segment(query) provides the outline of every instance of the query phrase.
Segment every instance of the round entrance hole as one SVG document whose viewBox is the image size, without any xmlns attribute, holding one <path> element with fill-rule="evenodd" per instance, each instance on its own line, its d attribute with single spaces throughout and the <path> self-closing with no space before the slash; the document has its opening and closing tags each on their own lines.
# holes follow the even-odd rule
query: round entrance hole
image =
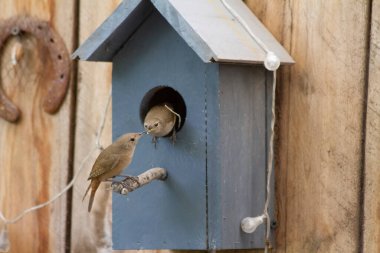
<svg viewBox="0 0 380 253">
<path fill-rule="evenodd" d="M 140 119 L 143 125 L 144 121 L 146 115 L 152 107 L 161 104 L 165 103 L 170 104 L 173 108 L 173 110 L 181 116 L 181 123 L 178 127 L 178 124 L 175 125 L 176 132 L 180 131 L 184 124 L 186 119 L 186 106 L 183 98 L 178 91 L 168 86 L 158 86 L 153 88 L 146 93 L 143 98 L 140 105 Z M 170 133 L 166 136 L 168 136 L 172 133 Z"/>
</svg>

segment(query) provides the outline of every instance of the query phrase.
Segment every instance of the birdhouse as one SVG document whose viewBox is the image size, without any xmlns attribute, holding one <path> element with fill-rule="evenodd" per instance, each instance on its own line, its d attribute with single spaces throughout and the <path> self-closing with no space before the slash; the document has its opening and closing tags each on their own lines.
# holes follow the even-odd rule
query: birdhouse
<svg viewBox="0 0 380 253">
<path fill-rule="evenodd" d="M 151 107 L 168 102 L 181 117 L 181 122 L 175 126 L 177 141 L 162 136 L 154 146 L 149 135 L 140 140 L 132 162 L 125 174 L 136 175 L 152 167 L 163 167 L 169 172 L 166 181 L 156 181 L 127 195 L 113 194 L 113 223 L 112 228 L 114 249 L 177 249 L 196 250 L 219 249 L 248 249 L 264 247 L 265 226 L 261 226 L 252 234 L 243 233 L 239 224 L 244 217 L 262 214 L 266 195 L 266 172 L 270 134 L 273 73 L 264 67 L 266 53 L 261 44 L 277 55 L 282 64 L 294 63 L 292 59 L 241 0 L 133 0 L 122 2 L 114 12 L 76 51 L 73 57 L 88 61 L 108 61 L 113 63 L 112 83 L 113 135 L 114 140 L 124 133 L 142 131 L 144 118 Z M 274 219 L 274 208 L 271 204 L 270 213 Z"/>
</svg>

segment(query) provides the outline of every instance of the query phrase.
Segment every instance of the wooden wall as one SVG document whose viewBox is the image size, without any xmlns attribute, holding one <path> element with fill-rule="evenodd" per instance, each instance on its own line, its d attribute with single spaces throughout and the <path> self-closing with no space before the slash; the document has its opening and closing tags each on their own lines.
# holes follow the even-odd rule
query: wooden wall
<svg viewBox="0 0 380 253">
<path fill-rule="evenodd" d="M 380 189 L 380 0 L 374 0 L 372 4 L 371 23 L 371 27 L 370 31 L 371 37 L 369 49 L 367 100 L 367 104 L 365 109 L 366 117 L 365 148 L 363 156 L 365 166 L 364 185 L 364 222 L 363 227 L 364 231 L 363 238 L 363 252 L 380 252 L 380 199 L 379 195 Z"/>
<path fill-rule="evenodd" d="M 277 230 L 278 252 L 378 252 L 380 245 L 379 237 L 380 233 L 379 213 L 380 205 L 378 194 L 380 178 L 379 170 L 380 160 L 379 132 L 380 128 L 379 87 L 379 1 L 358 1 L 354 0 L 342 1 L 315 0 L 305 1 L 278 0 L 274 1 L 248 0 L 246 2 L 268 28 L 287 49 L 296 61 L 295 66 L 283 68 L 280 75 L 277 106 L 279 120 L 278 124 L 276 182 L 279 226 Z"/>
<path fill-rule="evenodd" d="M 49 62 L 41 62 L 46 59 L 47 51 L 38 51 L 36 40 L 28 36 L 21 36 L 20 41 L 23 47 L 23 55 L 14 67 L 11 63 L 11 51 L 18 39 L 12 38 L 7 42 L 1 53 L 1 60 L 0 85 L 22 112 L 21 120 L 16 124 L 9 123 L 0 118 L 0 209 L 6 217 L 13 218 L 23 210 L 37 204 L 47 200 L 61 190 L 66 185 L 71 168 L 70 164 L 72 140 L 72 126 L 71 118 L 73 106 L 74 80 L 72 82 L 66 98 L 58 114 L 52 115 L 45 113 L 42 107 L 42 99 L 46 90 L 48 74 L 51 70 Z M 11 252 L 64 252 L 66 247 L 67 213 L 68 208 L 66 195 L 50 206 L 28 215 L 18 223 L 9 226 L 9 234 L 12 244 Z M 18 15 L 28 14 L 49 21 L 61 36 L 70 52 L 74 49 L 76 28 L 75 5 L 75 0 L 55 1 L 25 0 L 1 0 L 0 5 L 0 18 L 3 19 Z"/>
<path fill-rule="evenodd" d="M 278 81 L 276 157 L 276 199 L 278 207 L 277 252 L 361 252 L 370 253 L 380 251 L 380 136 L 380 0 L 344 1 L 316 0 L 299 1 L 289 0 L 245 0 L 249 7 L 288 50 L 296 61 L 294 66 L 281 67 Z M 59 113 L 53 116 L 46 114 L 40 107 L 44 77 L 38 76 L 44 66 L 34 49 L 35 41 L 25 37 L 23 44 L 27 52 L 18 66 L 26 78 L 26 82 L 21 80 L 19 72 L 8 68 L 14 40 L 10 40 L 1 55 L 1 86 L 23 110 L 23 119 L 16 125 L 0 120 L 0 208 L 7 217 L 13 217 L 23 209 L 47 199 L 63 188 L 72 172 L 78 171 L 84 158 L 95 144 L 96 137 L 111 85 L 111 64 L 82 62 L 73 65 L 73 80 L 67 97 Z M 84 169 L 68 198 L 64 196 L 52 205 L 27 216 L 17 224 L 9 226 L 12 252 L 111 252 L 111 205 L 110 192 L 103 188 L 98 192 L 92 214 L 86 213 L 87 201 L 82 202 L 82 197 L 87 186 L 86 178 L 97 153 L 95 152 L 84 165 Z M 50 21 L 63 38 L 70 53 L 93 32 L 113 10 L 121 0 L 76 0 L 1 0 L 0 5 L 0 17 L 5 18 L 18 14 L 31 14 Z M 105 127 L 101 140 L 102 146 L 111 143 L 111 108 L 109 108 Z"/>
</svg>

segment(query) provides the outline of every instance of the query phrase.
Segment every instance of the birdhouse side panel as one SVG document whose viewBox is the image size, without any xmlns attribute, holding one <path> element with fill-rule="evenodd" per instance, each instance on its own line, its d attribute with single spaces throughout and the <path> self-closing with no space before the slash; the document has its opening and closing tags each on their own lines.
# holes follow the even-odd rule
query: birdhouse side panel
<svg viewBox="0 0 380 253">
<path fill-rule="evenodd" d="M 166 181 L 156 181 L 133 192 L 126 196 L 113 194 L 113 249 L 207 249 L 206 226 L 206 142 L 205 109 L 205 73 L 213 71 L 212 66 L 204 63 L 198 57 L 158 13 L 154 12 L 135 33 L 119 52 L 113 61 L 113 135 L 114 139 L 126 132 L 143 131 L 143 126 L 139 116 L 140 104 L 145 94 L 150 90 L 158 86 L 168 86 L 176 90 L 184 99 L 186 106 L 186 116 L 185 123 L 178 133 L 175 144 L 170 138 L 159 138 L 156 148 L 151 141 L 151 135 L 144 136 L 140 141 L 136 149 L 132 163 L 123 174 L 137 175 L 153 167 L 162 167 L 168 170 L 168 177 Z"/>
<path fill-rule="evenodd" d="M 264 226 L 260 226 L 253 234 L 245 234 L 240 227 L 240 223 L 243 218 L 262 214 L 264 208 L 266 180 L 267 117 L 266 106 L 267 101 L 266 70 L 260 66 L 251 66 L 222 64 L 219 68 L 219 85 L 210 85 L 208 90 L 207 119 L 207 131 L 208 175 L 207 179 L 208 189 L 208 206 L 209 248 L 214 249 L 248 249 L 264 247 Z M 219 94 L 216 99 L 213 94 Z"/>
</svg>

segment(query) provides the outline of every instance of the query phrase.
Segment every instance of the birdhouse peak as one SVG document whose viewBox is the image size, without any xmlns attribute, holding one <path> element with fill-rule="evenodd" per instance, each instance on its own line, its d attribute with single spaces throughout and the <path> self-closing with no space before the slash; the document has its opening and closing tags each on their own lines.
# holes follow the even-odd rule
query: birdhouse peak
<svg viewBox="0 0 380 253">
<path fill-rule="evenodd" d="M 158 12 L 198 56 L 205 62 L 244 63 L 252 64 L 263 63 L 265 59 L 267 51 L 275 52 L 282 64 L 294 63 L 293 59 L 241 0 L 190 0 L 124 0 L 112 14 L 73 54 L 73 58 L 90 61 L 111 61 L 120 49 L 133 35 L 150 15 L 154 12 Z"/>
</svg>

